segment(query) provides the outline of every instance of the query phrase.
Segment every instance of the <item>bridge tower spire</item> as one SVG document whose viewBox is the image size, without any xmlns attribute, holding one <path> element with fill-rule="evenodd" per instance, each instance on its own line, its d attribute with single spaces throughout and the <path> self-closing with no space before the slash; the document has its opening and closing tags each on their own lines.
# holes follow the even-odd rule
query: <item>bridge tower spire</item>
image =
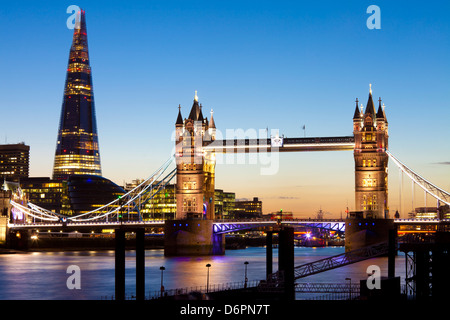
<svg viewBox="0 0 450 320">
<path fill-rule="evenodd" d="M 378 112 L 375 111 L 372 95 L 372 87 L 370 87 L 369 95 L 364 114 L 361 113 L 359 118 L 357 115 L 357 110 L 355 110 L 355 114 L 353 119 L 354 125 L 355 147 L 354 151 L 355 171 L 355 208 L 357 212 L 362 212 L 364 218 L 389 218 L 388 209 L 388 156 L 385 151 L 388 147 L 388 138 L 387 121 L 384 109 L 381 105 L 381 97 L 379 100 L 379 105 Z"/>
</svg>

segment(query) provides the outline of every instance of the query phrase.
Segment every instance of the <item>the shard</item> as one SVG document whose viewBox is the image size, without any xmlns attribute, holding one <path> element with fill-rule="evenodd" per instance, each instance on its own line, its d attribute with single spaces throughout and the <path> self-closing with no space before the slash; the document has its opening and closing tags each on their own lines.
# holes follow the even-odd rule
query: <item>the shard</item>
<svg viewBox="0 0 450 320">
<path fill-rule="evenodd" d="M 95 110 L 91 69 L 90 68 L 85 15 L 84 11 L 80 10 L 77 17 L 77 22 L 75 25 L 72 45 L 70 51 L 59 127 L 53 172 L 53 179 L 66 180 L 70 175 L 77 174 L 101 175 L 101 168 Z"/>
</svg>

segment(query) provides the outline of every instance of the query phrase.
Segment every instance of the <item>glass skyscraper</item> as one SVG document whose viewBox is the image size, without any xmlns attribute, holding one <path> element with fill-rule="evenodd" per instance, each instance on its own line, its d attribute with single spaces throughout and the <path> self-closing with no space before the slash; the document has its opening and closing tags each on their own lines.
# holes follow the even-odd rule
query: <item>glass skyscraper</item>
<svg viewBox="0 0 450 320">
<path fill-rule="evenodd" d="M 72 45 L 70 51 L 59 127 L 53 172 L 53 179 L 63 180 L 67 179 L 69 175 L 76 174 L 101 175 L 101 168 L 94 102 L 92 77 L 89 59 L 85 13 L 82 9 L 78 14 L 78 20 L 75 26 Z"/>
</svg>

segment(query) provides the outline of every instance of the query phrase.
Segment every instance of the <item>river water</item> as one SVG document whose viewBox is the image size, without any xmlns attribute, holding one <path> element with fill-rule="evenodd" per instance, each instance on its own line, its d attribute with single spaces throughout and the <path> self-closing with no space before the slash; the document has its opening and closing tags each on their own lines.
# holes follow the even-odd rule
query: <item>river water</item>
<svg viewBox="0 0 450 320">
<path fill-rule="evenodd" d="M 0 254 L 0 300 L 90 300 L 113 299 L 115 287 L 114 251 L 62 251 L 60 252 L 38 252 L 7 254 Z M 209 273 L 209 285 L 244 281 L 245 273 L 245 262 L 247 261 L 247 276 L 249 281 L 265 279 L 266 270 L 266 247 L 249 247 L 245 249 L 227 250 L 224 256 L 187 257 L 165 257 L 162 249 L 145 250 L 145 281 L 146 295 L 149 296 L 160 289 L 161 281 L 161 266 L 165 267 L 163 274 L 163 284 L 166 290 L 187 287 L 206 286 L 208 270 L 205 264 L 210 264 Z M 304 278 L 301 282 L 348 283 L 347 277 L 356 283 L 362 279 L 367 279 L 367 266 L 378 265 L 382 276 L 387 276 L 388 257 L 382 257 L 364 261 Z M 343 247 L 323 247 L 317 248 L 295 247 L 295 266 L 345 252 Z M 135 251 L 126 251 L 126 295 L 129 297 L 135 294 Z M 73 265 L 78 266 L 80 271 L 80 289 L 69 289 L 66 282 L 72 273 L 67 273 L 68 267 Z M 400 276 L 403 283 L 405 275 L 405 258 L 400 252 L 396 259 L 396 276 Z M 273 271 L 277 271 L 277 249 L 273 249 Z"/>
</svg>

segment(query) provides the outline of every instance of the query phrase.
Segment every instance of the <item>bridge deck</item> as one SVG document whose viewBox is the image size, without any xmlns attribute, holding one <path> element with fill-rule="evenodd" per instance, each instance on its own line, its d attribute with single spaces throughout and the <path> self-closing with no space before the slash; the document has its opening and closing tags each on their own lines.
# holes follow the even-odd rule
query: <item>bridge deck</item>
<svg viewBox="0 0 450 320">
<path fill-rule="evenodd" d="M 214 220 L 214 228 L 216 233 L 226 233 L 235 231 L 262 227 L 267 226 L 273 226 L 279 224 L 283 224 L 303 226 L 315 228 L 320 228 L 341 231 L 345 231 L 345 220 L 341 219 L 284 219 L 280 221 L 274 220 L 254 219 L 248 220 Z M 57 222 L 16 223 L 18 224 L 9 223 L 8 227 L 12 229 L 23 229 L 56 228 L 62 227 L 75 229 L 80 228 L 102 227 L 114 229 L 120 227 L 159 227 L 164 228 L 165 220 L 147 220 L 145 221 L 127 221 L 121 222 L 115 221 L 83 222 L 69 222 L 65 223 Z M 394 225 L 427 225 L 450 224 L 450 219 L 394 219 Z"/>
</svg>

